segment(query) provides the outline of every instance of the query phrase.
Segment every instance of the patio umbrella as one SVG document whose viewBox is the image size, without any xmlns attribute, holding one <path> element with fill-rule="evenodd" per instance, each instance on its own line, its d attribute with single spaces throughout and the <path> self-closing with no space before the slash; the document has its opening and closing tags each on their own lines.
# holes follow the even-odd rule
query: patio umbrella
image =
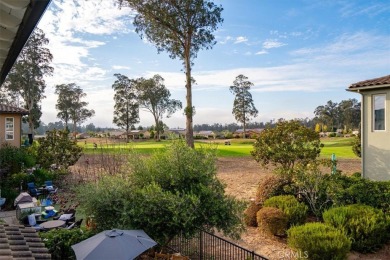
<svg viewBox="0 0 390 260">
<path fill-rule="evenodd" d="M 130 260 L 135 258 L 148 249 L 158 244 L 153 240 L 142 230 L 117 230 L 112 230 L 104 231 L 75 245 L 71 245 L 76 255 L 77 260 L 105 260 L 109 259 L 122 260 Z"/>
</svg>

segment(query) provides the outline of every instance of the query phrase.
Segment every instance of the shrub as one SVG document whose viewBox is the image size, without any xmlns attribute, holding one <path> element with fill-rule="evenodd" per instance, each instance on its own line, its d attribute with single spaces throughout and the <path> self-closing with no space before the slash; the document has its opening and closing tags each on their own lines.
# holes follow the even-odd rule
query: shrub
<svg viewBox="0 0 390 260">
<path fill-rule="evenodd" d="M 264 207 L 258 211 L 257 214 L 257 222 L 260 229 L 266 232 L 276 236 L 284 236 L 287 229 L 288 221 L 288 219 L 285 213 L 280 209 L 272 207 Z"/>
<path fill-rule="evenodd" d="M 328 134 L 328 137 L 336 137 L 337 134 L 334 132 L 332 132 Z"/>
<path fill-rule="evenodd" d="M 47 232 L 40 232 L 38 233 L 44 243 L 46 248 L 48 248 L 52 256 L 52 259 L 56 259 L 60 260 L 65 259 L 76 259 L 75 254 L 71 246 L 80 242 L 96 234 L 92 231 L 87 231 L 86 229 L 82 229 L 76 228 L 78 229 L 69 229 L 71 230 L 63 229 L 59 229 L 51 230 Z"/>
<path fill-rule="evenodd" d="M 1 145 L 0 150 L 0 170 L 4 170 L 6 174 L 5 173 L 5 177 L 10 174 L 13 174 L 21 171 L 22 167 L 22 166 L 27 167 L 32 167 L 35 163 L 35 158 L 27 153 L 25 149 L 23 148 L 18 148 L 11 145 L 7 143 L 5 143 Z"/>
<path fill-rule="evenodd" d="M 381 211 L 369 206 L 356 204 L 347 206 L 334 208 L 324 212 L 323 216 L 325 223 L 329 224 L 338 229 L 343 231 L 352 241 L 352 249 L 361 252 L 372 252 L 382 246 L 389 238 L 390 219 Z"/>
<path fill-rule="evenodd" d="M 381 209 L 384 213 L 390 213 L 390 181 L 374 181 L 356 176 L 355 174 L 352 176 L 347 176 L 339 174 L 331 175 L 331 183 L 329 191 L 330 196 L 333 202 L 333 206 L 340 206 L 354 204 L 363 204 L 371 206 L 375 208 Z M 364 190 L 366 192 L 361 192 Z"/>
<path fill-rule="evenodd" d="M 263 205 L 266 200 L 274 196 L 291 194 L 288 189 L 290 188 L 292 184 L 291 183 L 288 179 L 283 177 L 279 175 L 272 175 L 263 179 L 259 184 L 256 194 L 256 198 L 255 200 L 256 204 Z"/>
<path fill-rule="evenodd" d="M 286 215 L 288 220 L 288 224 L 289 226 L 303 223 L 306 217 L 307 212 L 308 208 L 304 203 L 300 203 L 294 196 L 290 195 L 283 195 L 279 196 L 276 196 L 269 199 L 265 201 L 264 206 L 269 207 L 274 207 L 282 210 Z"/>
<path fill-rule="evenodd" d="M 320 223 L 308 223 L 304 225 L 292 227 L 287 232 L 288 237 L 287 242 L 289 246 L 298 251 L 300 255 L 312 260 L 337 259 L 346 259 L 347 254 L 350 250 L 351 242 L 342 231 L 338 230 L 333 227 Z"/>
<path fill-rule="evenodd" d="M 261 207 L 262 206 L 257 204 L 253 201 L 252 201 L 249 206 L 244 212 L 244 221 L 247 226 L 256 227 L 258 226 L 257 221 L 257 213 L 260 209 Z"/>
</svg>

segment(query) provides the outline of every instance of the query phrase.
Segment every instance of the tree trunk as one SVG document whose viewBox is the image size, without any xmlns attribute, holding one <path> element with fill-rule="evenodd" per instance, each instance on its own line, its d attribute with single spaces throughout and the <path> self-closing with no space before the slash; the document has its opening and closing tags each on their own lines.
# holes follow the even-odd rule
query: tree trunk
<svg viewBox="0 0 390 260">
<path fill-rule="evenodd" d="M 186 142 L 189 147 L 194 148 L 193 129 L 193 114 L 192 97 L 192 93 L 191 84 L 192 86 L 191 77 L 191 66 L 189 48 L 188 49 L 187 55 L 185 55 L 186 78 L 186 93 L 187 91 L 186 100 L 187 104 L 185 113 L 186 115 Z"/>
<path fill-rule="evenodd" d="M 160 135 L 159 122 L 158 118 L 155 117 L 156 132 L 156 137 L 154 138 L 158 141 L 160 141 Z"/>
</svg>

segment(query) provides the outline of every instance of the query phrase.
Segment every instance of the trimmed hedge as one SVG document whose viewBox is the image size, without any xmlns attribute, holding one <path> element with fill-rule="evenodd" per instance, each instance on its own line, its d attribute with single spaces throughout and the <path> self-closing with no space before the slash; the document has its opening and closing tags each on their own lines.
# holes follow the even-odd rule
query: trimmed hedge
<svg viewBox="0 0 390 260">
<path fill-rule="evenodd" d="M 300 203 L 294 196 L 290 195 L 283 195 L 279 196 L 276 196 L 266 200 L 264 204 L 264 206 L 269 207 L 274 207 L 280 209 L 286 214 L 288 221 L 288 226 L 290 226 L 303 223 L 305 220 L 307 214 L 308 208 L 304 203 Z"/>
<path fill-rule="evenodd" d="M 256 198 L 255 202 L 260 205 L 263 205 L 266 200 L 274 196 L 283 195 L 288 195 L 292 194 L 292 193 L 288 191 L 288 187 L 291 187 L 291 183 L 288 179 L 278 175 L 272 175 L 263 179 L 259 184 L 256 194 Z"/>
<path fill-rule="evenodd" d="M 324 222 L 344 232 L 352 241 L 352 249 L 362 253 L 372 252 L 379 248 L 389 240 L 390 218 L 381 211 L 370 206 L 357 204 L 353 205 L 345 206 L 330 209 L 324 212 L 323 216 Z"/>
<path fill-rule="evenodd" d="M 282 210 L 277 208 L 271 207 L 264 207 L 258 211 L 257 214 L 257 223 L 261 230 L 276 236 L 284 236 L 286 232 L 287 229 L 288 219 L 286 215 Z"/>
<path fill-rule="evenodd" d="M 326 225 L 322 223 L 308 223 L 304 225 L 292 227 L 287 231 L 288 237 L 287 241 L 288 245 L 299 252 L 299 255 L 305 258 L 313 260 L 321 260 L 332 259 L 336 260 L 346 259 L 347 254 L 350 250 L 351 246 L 351 242 L 343 232 L 331 226 Z"/>
<path fill-rule="evenodd" d="M 261 208 L 261 206 L 252 201 L 249 206 L 244 212 L 244 221 L 247 226 L 256 227 L 258 226 L 257 221 L 257 213 Z"/>
</svg>

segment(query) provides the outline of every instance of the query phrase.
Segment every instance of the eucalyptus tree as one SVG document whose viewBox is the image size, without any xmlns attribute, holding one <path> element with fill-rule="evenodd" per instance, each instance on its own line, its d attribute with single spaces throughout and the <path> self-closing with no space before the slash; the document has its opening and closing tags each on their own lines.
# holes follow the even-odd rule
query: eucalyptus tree
<svg viewBox="0 0 390 260">
<path fill-rule="evenodd" d="M 125 129 L 126 131 L 126 141 L 128 141 L 128 133 L 131 128 L 135 124 L 139 122 L 139 105 L 137 101 L 136 90 L 136 81 L 128 78 L 127 76 L 119 74 L 114 74 L 117 79 L 112 86 L 115 92 L 114 97 L 115 104 L 114 107 L 114 117 L 113 121 L 116 125 Z"/>
<path fill-rule="evenodd" d="M 58 111 L 57 117 L 65 121 L 65 127 L 67 128 L 68 121 L 71 121 L 73 124 L 73 132 L 75 137 L 77 126 L 77 124 L 81 124 L 94 115 L 95 111 L 92 109 L 87 109 L 88 102 L 81 100 L 86 97 L 86 95 L 81 88 L 74 83 L 68 84 L 56 85 L 56 94 L 58 94 L 58 98 L 57 102 L 56 107 Z"/>
<path fill-rule="evenodd" d="M 8 76 L 4 85 L 9 91 L 19 96 L 23 99 L 24 103 L 23 107 L 29 111 L 26 121 L 28 122 L 30 134 L 33 134 L 33 130 L 39 126 L 42 113 L 41 108 L 39 104 L 44 97 L 44 91 L 46 87 L 44 76 L 51 75 L 54 69 L 50 66 L 53 57 L 49 49 L 44 47 L 49 41 L 42 30 L 36 28 L 31 35 L 21 52 L 16 62 L 12 68 Z"/>
<path fill-rule="evenodd" d="M 179 109 L 183 108 L 182 107 L 182 103 L 178 100 L 170 99 L 171 94 L 169 90 L 164 86 L 164 80 L 161 76 L 157 74 L 152 77 L 153 78 L 147 79 L 141 78 L 137 80 L 136 88 L 137 90 L 137 96 L 140 107 L 151 113 L 154 117 L 156 129 L 156 139 L 160 141 L 160 132 L 164 130 L 163 125 L 162 119 L 164 115 L 168 118 Z"/>
<path fill-rule="evenodd" d="M 198 52 L 202 49 L 211 49 L 216 42 L 213 33 L 224 20 L 221 18 L 222 6 L 215 5 L 212 1 L 206 0 L 174 0 L 170 1 L 152 0 L 116 0 L 123 4 L 127 4 L 137 12 L 133 22 L 136 32 L 156 46 L 158 52 L 167 51 L 172 59 L 180 59 L 183 63 L 186 79 L 186 106 L 185 110 L 186 120 L 186 141 L 188 146 L 194 148 L 193 129 L 193 121 L 194 107 L 192 103 L 192 87 L 193 79 L 191 75 L 193 62 L 196 57 Z"/>
<path fill-rule="evenodd" d="M 252 117 L 256 117 L 258 115 L 258 111 L 255 107 L 253 101 L 252 95 L 249 91 L 253 84 L 252 82 L 248 81 L 247 77 L 241 74 L 236 77 L 236 78 L 233 82 L 233 86 L 230 86 L 230 90 L 235 96 L 232 113 L 235 117 L 238 122 L 242 123 L 244 132 L 243 136 L 245 137 L 246 124 L 249 122 Z"/>
</svg>

